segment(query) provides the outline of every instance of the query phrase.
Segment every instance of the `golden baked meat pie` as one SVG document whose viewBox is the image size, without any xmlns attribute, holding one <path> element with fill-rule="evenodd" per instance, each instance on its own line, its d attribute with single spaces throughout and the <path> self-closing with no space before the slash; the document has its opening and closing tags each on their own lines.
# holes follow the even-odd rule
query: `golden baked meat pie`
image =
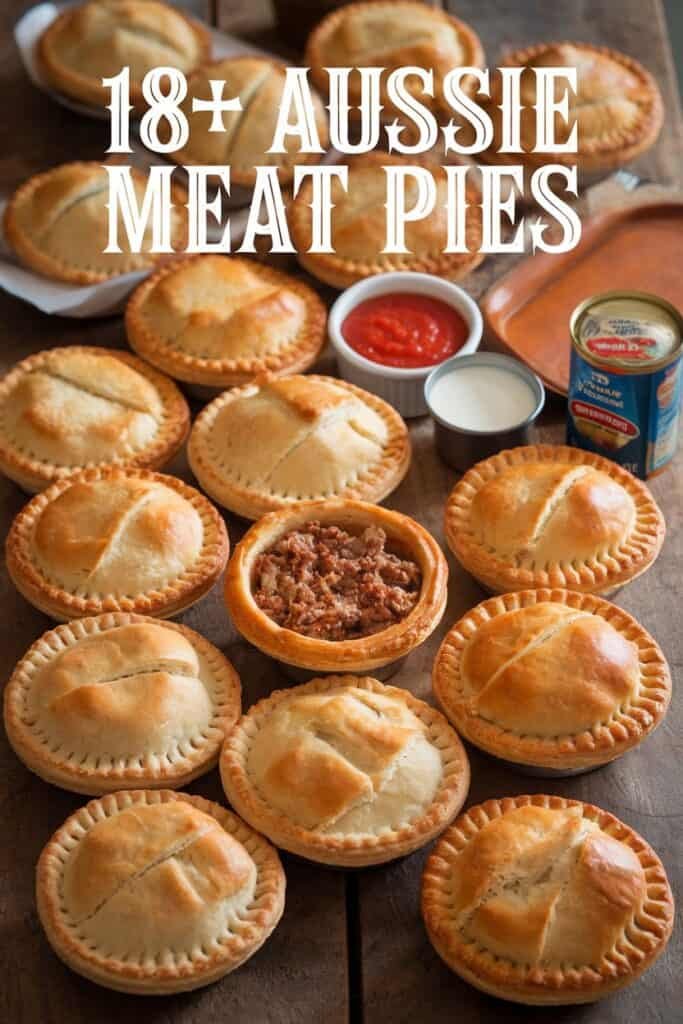
<svg viewBox="0 0 683 1024">
<path fill-rule="evenodd" d="M 459 738 L 439 713 L 404 690 L 383 685 L 373 678 L 328 676 L 289 690 L 277 691 L 253 707 L 228 736 L 220 759 L 221 777 L 230 803 L 250 824 L 278 846 L 309 859 L 337 866 L 358 867 L 381 863 L 412 852 L 433 838 L 451 821 L 464 802 L 469 785 L 469 763 Z"/>
<path fill-rule="evenodd" d="M 549 162 L 578 166 L 580 178 L 590 179 L 618 168 L 650 148 L 656 140 L 663 122 L 663 101 L 655 80 L 638 61 L 610 48 L 580 43 L 562 42 L 541 44 L 511 53 L 501 62 L 500 67 L 522 68 L 521 93 L 522 110 L 520 137 L 523 153 L 502 154 L 498 152 L 501 142 L 501 81 L 493 76 L 491 100 L 483 103 L 494 124 L 493 145 L 480 156 L 483 163 L 523 163 L 531 170 Z M 555 89 L 557 101 L 567 92 L 569 116 L 568 120 L 556 115 L 555 134 L 559 143 L 566 143 L 575 124 L 577 124 L 578 152 L 535 153 L 537 82 L 533 68 L 564 67 L 577 69 L 577 92 L 572 91 L 565 80 L 558 80 Z"/>
<path fill-rule="evenodd" d="M 218 649 L 188 627 L 127 613 L 105 613 L 97 617 L 75 620 L 45 633 L 21 659 L 4 691 L 4 715 L 6 732 L 13 749 L 27 766 L 47 781 L 77 792 L 95 794 L 136 787 L 154 788 L 183 786 L 215 765 L 225 735 L 240 715 L 240 677 Z"/>
<path fill-rule="evenodd" d="M 555 796 L 534 795 L 490 800 L 463 813 L 440 839 L 426 864 L 422 886 L 422 911 L 430 940 L 446 964 L 466 981 L 489 994 L 523 1004 L 556 1005 L 592 1002 L 629 985 L 644 973 L 663 952 L 673 927 L 674 905 L 665 870 L 658 856 L 636 832 L 609 813 L 591 805 Z"/>
<path fill-rule="evenodd" d="M 168 263 L 135 290 L 126 309 L 126 329 L 129 343 L 138 354 L 177 380 L 215 389 L 244 385 L 259 373 L 270 372 L 279 375 L 301 372 L 314 363 L 325 341 L 326 308 L 312 288 L 292 276 L 255 261 L 234 256 L 202 255 Z"/>
<path fill-rule="evenodd" d="M 454 487 L 446 504 L 445 527 L 447 542 L 459 561 L 484 587 L 496 593 L 540 587 L 561 587 L 604 595 L 643 573 L 656 559 L 664 539 L 665 525 L 662 513 L 645 484 L 613 462 L 595 454 L 565 446 L 538 445 L 503 451 L 471 468 Z"/>
<path fill-rule="evenodd" d="M 225 597 L 233 623 L 244 637 L 265 653 L 289 666 L 314 672 L 368 672 L 388 666 L 407 655 L 433 632 L 443 615 L 447 597 L 447 563 L 436 541 L 423 527 L 406 515 L 364 502 L 344 499 L 316 502 L 300 502 L 264 516 L 250 528 L 236 548 L 226 574 Z"/>
<path fill-rule="evenodd" d="M 96 162 L 74 162 L 60 165 L 30 178 L 14 193 L 5 210 L 4 229 L 7 240 L 22 264 L 49 278 L 81 285 L 96 283 L 128 272 L 149 270 L 164 257 L 150 251 L 152 243 L 151 220 L 145 229 L 139 254 L 127 250 L 127 233 L 121 217 L 118 230 L 120 253 L 104 253 L 108 243 L 108 213 L 109 191 L 108 176 L 102 165 Z M 173 250 L 181 249 L 186 245 L 187 223 L 186 197 L 184 191 L 173 184 L 170 237 Z M 146 185 L 146 175 L 133 167 L 132 178 L 138 205 L 142 206 Z"/>
<path fill-rule="evenodd" d="M 305 64 L 310 67 L 313 80 L 325 96 L 329 91 L 329 79 L 325 69 L 340 67 L 381 67 L 387 72 L 382 77 L 381 101 L 388 115 L 393 109 L 386 87 L 386 76 L 395 69 L 410 66 L 432 71 L 434 75 L 434 97 L 427 96 L 419 79 L 411 76 L 406 81 L 407 90 L 436 114 L 448 118 L 451 112 L 443 97 L 443 79 L 451 69 L 459 67 L 484 67 L 484 56 L 480 40 L 472 29 L 459 19 L 430 5 L 402 0 L 374 0 L 370 2 L 347 4 L 327 15 L 311 33 L 306 47 Z M 352 106 L 361 102 L 360 77 L 352 73 L 349 84 L 349 101 Z M 461 87 L 473 89 L 474 83 L 465 78 Z"/>
<path fill-rule="evenodd" d="M 180 613 L 201 598 L 213 585 L 224 568 L 228 552 L 228 536 L 221 516 L 203 495 L 177 478 L 143 470 L 104 467 L 78 473 L 57 482 L 33 498 L 15 518 L 6 541 L 6 558 L 9 575 L 24 597 L 46 614 L 60 621 L 113 611 L 129 611 L 167 617 Z"/>
<path fill-rule="evenodd" d="M 141 92 L 142 80 L 147 72 L 157 67 L 173 67 L 187 73 L 210 54 L 210 37 L 207 30 L 176 8 L 154 0 L 98 0 L 69 7 L 56 17 L 41 36 L 37 51 L 40 67 L 50 84 L 59 92 L 84 103 L 103 108 L 110 102 L 109 90 L 103 86 L 102 79 L 117 76 L 124 66 L 130 69 L 130 102 L 139 113 L 146 105 Z"/>
<path fill-rule="evenodd" d="M 0 383 L 0 470 L 28 491 L 37 491 L 57 479 L 89 466 L 112 464 L 159 468 L 176 454 L 188 434 L 190 417 L 187 403 L 173 382 L 127 352 L 75 345 L 41 352 L 18 363 Z"/>
<path fill-rule="evenodd" d="M 285 876 L 277 853 L 265 839 L 222 806 L 197 796 L 165 790 L 133 790 L 107 795 L 80 808 L 57 830 L 44 849 L 37 865 L 36 892 L 39 918 L 52 948 L 68 967 L 97 984 L 120 991 L 148 995 L 187 991 L 214 982 L 246 961 L 262 946 L 278 923 L 284 910 Z"/>
<path fill-rule="evenodd" d="M 483 255 L 479 253 L 482 235 L 480 196 L 475 186 L 468 186 L 465 236 L 468 250 L 465 254 L 443 252 L 447 244 L 448 222 L 446 172 L 438 165 L 430 166 L 436 188 L 436 203 L 431 213 L 419 220 L 408 222 L 405 227 L 406 254 L 383 253 L 386 243 L 386 207 L 387 177 L 383 167 L 390 165 L 412 166 L 411 159 L 376 151 L 348 159 L 348 189 L 344 189 L 337 178 L 331 184 L 333 208 L 331 218 L 332 254 L 308 252 L 312 242 L 312 182 L 304 182 L 288 208 L 290 232 L 301 265 L 320 280 L 337 288 L 343 288 L 365 277 L 389 271 L 413 271 L 433 274 L 452 280 L 459 280 L 482 261 Z M 414 178 L 408 178 L 406 184 L 406 204 L 409 209 L 416 201 L 417 186 Z"/>
<path fill-rule="evenodd" d="M 394 409 L 378 397 L 341 380 L 318 376 L 294 376 L 278 379 L 262 378 L 242 389 L 225 392 L 204 409 L 193 426 L 188 449 L 190 465 L 201 486 L 219 504 L 250 519 L 297 501 L 347 497 L 379 502 L 399 484 L 409 468 L 411 452 L 410 439 L 405 423 Z"/>
<path fill-rule="evenodd" d="M 247 188 L 254 186 L 257 166 L 276 166 L 280 185 L 291 185 L 295 165 L 319 162 L 323 154 L 300 153 L 301 139 L 291 135 L 285 138 L 286 153 L 270 153 L 281 106 L 286 76 L 286 66 L 276 61 L 252 55 L 229 58 L 206 63 L 188 77 L 188 94 L 179 106 L 188 120 L 190 132 L 187 145 L 168 155 L 181 165 L 230 166 L 230 184 Z M 223 112 L 223 132 L 211 131 L 212 113 L 206 110 L 193 110 L 193 100 L 212 100 L 211 80 L 225 81 L 224 96 L 240 98 L 242 110 Z M 323 150 L 329 145 L 326 113 L 321 99 L 313 89 L 311 93 L 316 128 Z"/>
<path fill-rule="evenodd" d="M 644 740 L 662 722 L 671 698 L 671 679 L 668 665 L 658 645 L 640 624 L 625 611 L 597 596 L 557 589 L 521 591 L 491 598 L 474 608 L 449 630 L 435 659 L 432 686 L 440 706 L 461 735 L 486 752 L 532 770 L 534 774 L 572 773 L 593 768 L 615 759 Z"/>
</svg>

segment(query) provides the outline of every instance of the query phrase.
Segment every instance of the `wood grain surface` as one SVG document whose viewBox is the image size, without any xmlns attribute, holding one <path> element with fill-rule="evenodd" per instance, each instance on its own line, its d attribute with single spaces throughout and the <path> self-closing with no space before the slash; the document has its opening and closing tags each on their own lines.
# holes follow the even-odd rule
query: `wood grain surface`
<svg viewBox="0 0 683 1024">
<path fill-rule="evenodd" d="M 522 1009 L 481 995 L 454 976 L 429 947 L 419 915 L 419 880 L 427 850 L 392 865 L 351 874 L 326 870 L 284 856 L 288 887 L 285 916 L 271 939 L 249 963 L 218 984 L 186 996 L 142 1000 L 104 991 L 70 973 L 52 954 L 37 923 L 32 892 L 35 861 L 48 836 L 83 799 L 47 786 L 23 768 L 0 735 L 0 797 L 4 833 L 0 849 L 0 1022 L 11 1024 L 96 1024 L 143 1019 L 149 1024 L 252 1024 L 363 1021 L 367 1024 L 535 1021 L 590 1024 L 672 1024 L 681 1019 L 682 994 L 680 928 L 664 958 L 637 985 L 603 1003 L 580 1008 Z M 515 0 L 454 0 L 453 9 L 479 31 L 491 66 L 503 50 L 545 38 L 599 41 L 637 56 L 655 75 L 665 96 L 666 126 L 658 145 L 636 164 L 639 172 L 665 184 L 679 184 L 683 139 L 677 93 L 660 0 Z M 658 851 L 680 896 L 683 870 L 679 851 L 683 801 L 679 780 L 683 724 L 680 696 L 676 694 L 667 720 L 643 747 L 611 766 L 573 780 L 551 782 L 522 776 L 473 751 L 470 804 L 490 797 L 544 791 L 577 797 L 602 805 L 642 832 Z M 4 106 L 0 119 L 0 196 L 5 196 L 28 175 L 65 159 L 102 157 L 107 142 L 106 125 L 75 116 L 54 104 L 27 81 L 12 41 L 12 25 L 28 3 L 5 0 L 0 11 L 0 85 Z M 680 580 L 683 573 L 683 455 L 651 486 L 665 513 L 669 535 L 655 568 L 620 592 L 615 600 L 642 621 L 664 648 L 676 677 L 683 669 L 680 617 Z M 0 291 L 0 370 L 33 352 L 60 344 L 79 343 L 126 347 L 120 318 L 82 322 L 49 318 Z M 415 420 L 411 427 L 415 451 L 412 470 L 388 504 L 417 517 L 443 543 L 442 506 L 456 475 L 434 453 L 430 423 Z M 226 616 L 219 587 L 181 618 L 227 652 L 241 673 L 247 704 L 285 682 L 271 663 L 237 638 Z M 16 594 L 3 567 L 0 577 L 0 660 L 5 679 L 25 650 L 51 623 Z M 485 596 L 451 558 L 450 604 L 437 635 L 410 657 L 395 682 L 430 700 L 430 666 L 440 638 L 457 617 Z M 270 4 L 248 0 L 203 1 L 181 5 L 243 32 L 259 30 L 257 41 L 291 54 L 275 31 Z M 489 258 L 465 284 L 477 296 L 514 263 L 512 257 Z M 26 498 L 13 484 L 0 479 L 0 532 L 3 536 Z M 538 437 L 561 440 L 564 403 L 553 399 L 544 415 Z M 214 799 L 222 799 L 216 772 L 189 788 Z M 182 456 L 167 470 L 191 479 Z M 244 525 L 227 517 L 233 544 Z M 320 368 L 332 369 L 328 353 Z"/>
</svg>

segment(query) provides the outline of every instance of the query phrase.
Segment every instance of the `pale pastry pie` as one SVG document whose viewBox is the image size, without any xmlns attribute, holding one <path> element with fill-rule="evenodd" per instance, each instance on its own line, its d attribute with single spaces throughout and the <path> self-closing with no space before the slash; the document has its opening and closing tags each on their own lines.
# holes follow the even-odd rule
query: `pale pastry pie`
<svg viewBox="0 0 683 1024">
<path fill-rule="evenodd" d="M 506 450 L 477 464 L 464 475 L 448 497 L 445 515 L 446 541 L 462 565 L 487 589 L 497 592 L 552 586 L 605 595 L 644 572 L 656 559 L 664 539 L 665 525 L 662 513 L 645 484 L 608 459 L 573 447 L 541 445 Z"/>
<path fill-rule="evenodd" d="M 524 68 L 521 83 L 521 101 L 524 106 L 521 123 L 521 142 L 524 153 L 502 154 L 498 152 L 501 141 L 501 84 L 498 78 L 492 78 L 492 98 L 482 104 L 494 122 L 494 139 L 491 148 L 480 156 L 483 163 L 523 163 L 531 170 L 546 163 L 577 164 L 580 174 L 606 173 L 628 162 L 652 146 L 658 136 L 663 120 L 663 102 L 658 86 L 648 71 L 637 61 L 613 49 L 581 43 L 562 42 L 541 44 L 509 54 L 501 63 L 501 67 Z M 578 152 L 535 153 L 537 85 L 534 67 L 565 67 L 577 69 L 577 92 L 572 91 L 565 79 L 556 82 L 555 97 L 558 101 L 567 91 L 569 116 L 567 121 L 557 113 L 555 119 L 555 135 L 560 143 L 567 141 L 575 123 L 577 127 Z"/>
<path fill-rule="evenodd" d="M 115 464 L 159 468 L 176 454 L 188 434 L 190 417 L 187 403 L 172 382 L 129 353 L 92 347 L 70 346 L 41 352 L 18 363 L 0 383 L 0 470 L 28 491 L 35 491 L 82 468 L 103 464 Z"/>
<path fill-rule="evenodd" d="M 226 573 L 225 598 L 234 625 L 249 642 L 286 665 L 310 671 L 366 673 L 394 663 L 425 641 L 441 620 L 446 605 L 448 569 L 444 554 L 430 533 L 409 516 L 353 499 L 293 503 L 256 521 L 236 547 Z"/>
<path fill-rule="evenodd" d="M 229 802 L 250 824 L 278 846 L 309 859 L 334 866 L 359 867 L 389 861 L 419 848 L 441 831 L 462 807 L 469 785 L 469 763 L 459 738 L 439 713 L 404 690 L 383 685 L 373 678 L 329 676 L 289 690 L 277 691 L 253 707 L 228 735 L 220 760 L 221 777 Z"/>
<path fill-rule="evenodd" d="M 422 911 L 430 940 L 446 964 L 466 981 L 489 994 L 523 1004 L 556 1005 L 592 1002 L 629 985 L 644 973 L 662 953 L 672 932 L 674 904 L 664 867 L 655 852 L 636 832 L 607 812 L 591 805 L 555 796 L 536 795 L 490 800 L 463 813 L 438 841 L 425 867 L 422 885 Z"/>
<path fill-rule="evenodd" d="M 466 253 L 448 253 L 443 251 L 447 244 L 448 221 L 446 172 L 438 165 L 429 165 L 436 187 L 435 208 L 425 218 L 407 223 L 405 227 L 405 243 L 408 253 L 383 253 L 386 243 L 386 209 L 387 177 L 383 167 L 390 165 L 412 165 L 410 159 L 376 151 L 348 159 L 348 190 L 344 189 L 338 179 L 334 179 L 331 186 L 333 208 L 331 218 L 332 254 L 308 252 L 312 242 L 312 183 L 304 182 L 288 208 L 290 232 L 301 265 L 320 280 L 337 288 L 343 288 L 365 277 L 389 271 L 413 271 L 433 274 L 452 280 L 459 280 L 483 260 L 479 251 L 482 233 L 480 197 L 474 185 L 467 188 Z M 412 207 L 416 200 L 417 186 L 414 178 L 408 178 L 405 191 L 407 208 Z"/>
<path fill-rule="evenodd" d="M 671 698 L 671 675 L 662 651 L 642 626 L 625 611 L 596 596 L 558 589 L 522 591 L 492 598 L 475 607 L 449 630 L 436 657 L 433 672 L 433 689 L 441 708 L 463 737 L 490 754 L 534 769 L 536 774 L 588 770 L 615 759 L 644 740 L 662 722 Z"/>
<path fill-rule="evenodd" d="M 188 94 L 179 106 L 188 120 L 190 132 L 187 144 L 169 155 L 174 161 L 184 165 L 230 165 L 230 183 L 238 186 L 249 187 L 255 184 L 257 166 L 274 166 L 278 168 L 278 178 L 281 185 L 291 184 L 295 165 L 319 162 L 323 154 L 306 154 L 300 152 L 301 139 L 291 135 L 285 137 L 286 153 L 270 153 L 281 106 L 286 75 L 286 65 L 258 56 L 239 56 L 220 60 L 205 64 L 188 77 Z M 222 113 L 223 131 L 211 132 L 212 112 L 204 110 L 193 111 L 193 100 L 212 100 L 211 80 L 225 81 L 223 96 L 240 98 L 242 110 Z M 329 143 L 326 112 L 320 97 L 313 89 L 311 93 L 316 128 L 321 145 L 325 150 Z"/>
<path fill-rule="evenodd" d="M 240 677 L 218 649 L 188 627 L 127 613 L 105 613 L 97 617 L 76 620 L 45 633 L 21 659 L 4 691 L 5 730 L 12 747 L 27 766 L 47 781 L 73 791 L 94 794 L 141 786 L 152 788 L 183 786 L 215 765 L 225 735 L 240 715 Z"/>
<path fill-rule="evenodd" d="M 278 379 L 261 378 L 246 387 L 224 393 L 204 409 L 193 426 L 188 449 L 189 464 L 203 489 L 218 503 L 251 520 L 296 501 L 340 497 L 380 501 L 400 483 L 409 468 L 411 453 L 409 433 L 399 414 L 383 400 L 342 380 L 318 376 L 294 376 Z"/>
<path fill-rule="evenodd" d="M 191 606 L 211 588 L 225 566 L 229 545 L 225 526 L 218 512 L 202 494 L 178 479 L 144 470 L 105 467 L 82 471 L 56 483 L 33 498 L 15 518 L 6 541 L 6 566 L 17 589 L 35 606 L 59 622 L 109 611 L 141 612 L 167 618 Z"/>
<path fill-rule="evenodd" d="M 130 68 L 130 96 L 133 107 L 140 112 L 146 107 L 141 88 L 145 73 L 157 67 L 173 67 L 187 73 L 210 54 L 210 36 L 206 29 L 176 8 L 154 0 L 99 0 L 69 7 L 56 17 L 40 37 L 37 53 L 41 69 L 54 89 L 72 98 L 97 107 L 105 107 L 110 101 L 110 91 L 103 86 L 101 79 L 115 77 L 124 66 Z"/>
<path fill-rule="evenodd" d="M 329 89 L 329 77 L 324 69 L 332 67 L 380 67 L 387 70 L 382 77 L 381 102 L 389 115 L 393 110 L 386 88 L 386 76 L 395 69 L 407 66 L 414 66 L 432 71 L 434 75 L 434 97 L 427 96 L 418 78 L 406 80 L 408 89 L 422 103 L 447 118 L 450 110 L 444 100 L 442 88 L 443 79 L 450 70 L 457 67 L 484 67 L 484 56 L 480 40 L 472 29 L 459 19 L 430 5 L 402 0 L 375 0 L 375 2 L 347 4 L 327 15 L 311 33 L 306 47 L 305 64 L 310 66 L 313 80 L 325 96 Z M 353 105 L 360 102 L 360 78 L 352 73 L 349 85 L 349 102 Z M 463 79 L 463 88 L 474 87 L 470 79 Z"/>
<path fill-rule="evenodd" d="M 127 247 L 127 235 L 123 219 L 119 215 L 118 240 L 122 253 L 104 253 L 108 243 L 108 218 L 109 186 L 107 172 L 98 162 L 75 162 L 60 165 L 30 178 L 14 193 L 5 210 L 4 229 L 7 240 L 21 263 L 47 277 L 76 284 L 91 284 L 134 271 L 147 271 L 164 257 L 151 252 L 152 236 L 150 220 L 143 235 L 141 252 L 133 253 Z M 183 248 L 186 243 L 187 223 L 186 197 L 182 189 L 172 185 L 171 243 L 174 250 Z M 142 206 L 147 182 L 146 175 L 133 167 L 132 178 L 138 205 Z"/>
<path fill-rule="evenodd" d="M 44 849 L 37 864 L 36 893 L 39 918 L 52 948 L 68 967 L 97 984 L 120 991 L 148 995 L 187 991 L 214 982 L 245 962 L 262 946 L 282 917 L 286 879 L 277 853 L 265 839 L 222 806 L 197 796 L 165 790 L 133 790 L 107 795 L 80 808 L 56 831 Z"/>
<path fill-rule="evenodd" d="M 138 354 L 179 381 L 219 389 L 248 383 L 256 374 L 268 371 L 278 375 L 302 372 L 314 362 L 324 345 L 326 314 L 323 302 L 309 286 L 290 275 L 258 262 L 234 256 L 202 255 L 168 263 L 140 285 L 129 300 L 126 312 L 126 329 L 129 342 Z"/>
</svg>

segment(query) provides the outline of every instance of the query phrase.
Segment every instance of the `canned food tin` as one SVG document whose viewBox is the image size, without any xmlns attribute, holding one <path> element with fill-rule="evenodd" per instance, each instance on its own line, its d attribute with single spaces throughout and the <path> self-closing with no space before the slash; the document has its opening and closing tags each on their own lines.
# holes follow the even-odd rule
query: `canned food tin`
<svg viewBox="0 0 683 1024">
<path fill-rule="evenodd" d="M 683 319 L 675 307 L 664 300 L 646 293 L 613 291 L 586 300 L 575 309 L 570 322 L 572 344 L 567 425 L 567 443 L 606 456 L 641 478 L 649 477 L 663 469 L 677 449 L 681 386 L 681 357 L 683 333 Z"/>
</svg>

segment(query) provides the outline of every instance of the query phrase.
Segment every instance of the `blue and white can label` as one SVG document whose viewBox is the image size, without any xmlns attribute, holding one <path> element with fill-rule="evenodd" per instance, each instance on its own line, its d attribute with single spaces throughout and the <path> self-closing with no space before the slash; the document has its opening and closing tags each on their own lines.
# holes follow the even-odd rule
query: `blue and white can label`
<svg viewBox="0 0 683 1024">
<path fill-rule="evenodd" d="M 665 467 L 677 450 L 681 396 L 681 339 L 683 334 L 680 314 L 664 300 L 640 293 L 608 293 L 583 303 L 575 312 L 571 320 L 572 345 L 567 425 L 567 443 L 606 456 L 641 478 L 649 477 Z"/>
</svg>

